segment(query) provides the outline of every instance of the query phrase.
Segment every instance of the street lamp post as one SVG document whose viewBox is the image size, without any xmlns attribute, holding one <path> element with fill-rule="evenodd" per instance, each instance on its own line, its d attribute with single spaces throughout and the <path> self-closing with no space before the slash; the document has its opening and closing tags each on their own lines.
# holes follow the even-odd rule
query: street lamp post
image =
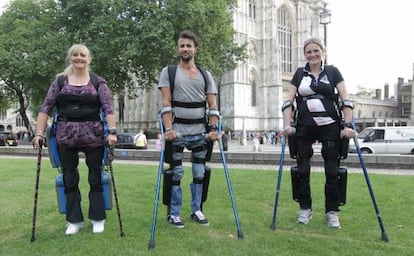
<svg viewBox="0 0 414 256">
<path fill-rule="evenodd" d="M 325 64 L 327 64 L 327 26 L 330 22 L 331 24 L 331 11 L 327 9 L 326 10 L 326 6 L 322 11 L 319 16 L 320 16 L 320 24 L 324 26 L 324 35 L 325 53 Z"/>
</svg>

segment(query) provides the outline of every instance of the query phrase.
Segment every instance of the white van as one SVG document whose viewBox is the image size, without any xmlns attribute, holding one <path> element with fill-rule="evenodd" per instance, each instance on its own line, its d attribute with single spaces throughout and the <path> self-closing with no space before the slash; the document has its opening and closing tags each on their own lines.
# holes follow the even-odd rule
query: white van
<svg viewBox="0 0 414 256">
<path fill-rule="evenodd" d="M 370 127 L 366 128 L 361 132 L 357 136 L 359 146 L 362 153 L 375 154 L 414 154 L 414 126 L 400 126 L 396 127 Z M 349 153 L 357 153 L 356 147 L 355 147 L 353 139 L 351 139 L 349 145 Z"/>
</svg>

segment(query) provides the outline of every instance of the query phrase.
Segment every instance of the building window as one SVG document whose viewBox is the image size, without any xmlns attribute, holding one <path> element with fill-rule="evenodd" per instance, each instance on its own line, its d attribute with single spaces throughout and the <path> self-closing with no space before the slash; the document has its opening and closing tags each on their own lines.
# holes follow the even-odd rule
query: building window
<svg viewBox="0 0 414 256">
<path fill-rule="evenodd" d="M 249 18 L 256 19 L 256 5 L 254 1 L 250 0 L 249 3 Z"/>
<path fill-rule="evenodd" d="M 376 113 L 374 109 L 372 116 L 374 119 L 376 117 Z"/>
<path fill-rule="evenodd" d="M 402 110 L 402 116 L 406 116 L 410 115 L 410 107 L 403 107 Z"/>
<path fill-rule="evenodd" d="M 410 100 L 411 96 L 409 95 L 402 95 L 402 102 L 410 102 Z"/>
<path fill-rule="evenodd" d="M 277 34 L 278 32 L 278 43 L 280 47 L 280 63 L 282 72 L 292 72 L 292 31 L 291 26 L 289 20 L 289 14 L 287 10 L 283 7 L 278 10 L 278 29 Z"/>
</svg>

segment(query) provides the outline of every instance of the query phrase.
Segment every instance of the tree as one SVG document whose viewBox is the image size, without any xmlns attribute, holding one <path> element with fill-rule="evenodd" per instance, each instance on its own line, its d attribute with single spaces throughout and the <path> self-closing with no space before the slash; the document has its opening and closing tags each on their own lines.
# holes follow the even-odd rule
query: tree
<svg viewBox="0 0 414 256">
<path fill-rule="evenodd" d="M 143 89 L 152 89 L 162 67 L 175 62 L 177 58 L 176 49 L 176 42 L 180 31 L 184 29 L 193 30 L 200 38 L 201 43 L 197 57 L 197 62 L 211 71 L 216 78 L 220 79 L 224 73 L 235 68 L 238 62 L 246 59 L 245 46 L 238 46 L 234 41 L 234 30 L 232 26 L 232 11 L 236 3 L 236 0 L 218 1 L 193 0 L 195 1 L 179 0 L 151 1 L 147 0 L 100 0 L 93 1 L 80 0 L 76 1 L 60 1 L 63 19 L 61 22 L 62 28 L 72 40 L 79 40 L 90 46 L 94 54 L 92 66 L 97 73 L 104 75 L 113 90 L 118 96 L 120 121 L 122 126 L 124 97 L 136 98 L 137 87 Z M 134 80 L 138 83 L 130 82 Z M 128 96 L 124 93 L 128 91 Z"/>
<path fill-rule="evenodd" d="M 375 90 L 376 89 L 372 89 L 361 86 L 357 86 L 357 91 L 356 95 L 363 97 L 374 98 L 375 98 L 376 95 Z"/>
<path fill-rule="evenodd" d="M 245 47 L 234 43 L 234 31 L 232 25 L 232 12 L 237 0 L 193 0 L 166 0 L 162 1 L 140 0 L 88 0 L 66 1 L 40 0 L 36 1 L 24 0 L 14 0 L 10 7 L 0 18 L 0 78 L 5 82 L 4 91 L 18 98 L 20 105 L 19 111 L 23 117 L 31 99 L 31 104 L 35 109 L 41 102 L 54 75 L 63 69 L 64 59 L 63 53 L 74 43 L 83 43 L 91 49 L 93 56 L 91 67 L 93 71 L 104 76 L 122 107 L 124 96 L 136 97 L 137 88 L 152 89 L 162 67 L 176 62 L 176 45 L 178 34 L 182 29 L 190 29 L 200 37 L 201 44 L 195 62 L 209 69 L 218 80 L 226 72 L 235 68 L 238 62 L 246 58 Z M 27 128 L 31 130 L 28 120 L 24 117 Z M 122 109 L 118 116 L 123 117 Z M 125 95 L 126 90 L 129 94 Z"/>
<path fill-rule="evenodd" d="M 56 4 L 51 0 L 38 2 L 26 0 L 12 1 L 9 8 L 0 18 L 0 78 L 4 83 L 2 87 L 3 92 L 8 98 L 18 103 L 19 108 L 16 110 L 21 116 L 28 131 L 34 133 L 26 113 L 26 109 L 31 105 L 31 101 L 37 105 L 44 96 L 49 85 L 57 69 L 61 67 L 62 59 L 59 43 L 65 40 L 53 27 L 56 13 Z"/>
</svg>

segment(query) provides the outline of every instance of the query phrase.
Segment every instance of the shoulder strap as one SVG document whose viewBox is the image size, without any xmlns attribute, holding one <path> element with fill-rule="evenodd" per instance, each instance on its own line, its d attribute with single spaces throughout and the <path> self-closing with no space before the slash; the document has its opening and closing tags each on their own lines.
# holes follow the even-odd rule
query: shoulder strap
<svg viewBox="0 0 414 256">
<path fill-rule="evenodd" d="M 334 78 L 333 80 L 334 75 L 333 72 L 334 70 L 332 65 L 325 65 L 325 68 L 326 74 L 328 77 L 329 81 L 334 82 Z"/>
<path fill-rule="evenodd" d="M 97 91 L 98 91 L 99 85 L 99 81 L 97 75 L 93 73 L 90 73 L 90 77 L 94 86 L 96 90 Z M 66 78 L 62 75 L 57 78 L 58 80 L 59 91 L 62 90 L 62 89 L 64 85 L 64 78 Z"/>
<path fill-rule="evenodd" d="M 197 66 L 197 67 L 201 73 L 203 77 L 205 84 L 205 93 L 207 93 L 208 85 L 208 77 L 207 73 L 205 69 L 199 66 Z"/>
<path fill-rule="evenodd" d="M 170 86 L 171 96 L 172 97 L 174 89 L 175 78 L 177 67 L 177 65 L 169 65 L 168 68 L 169 82 Z M 205 93 L 207 93 L 208 85 L 208 77 L 207 73 L 205 69 L 199 66 L 197 66 L 203 77 L 205 84 Z"/>
<path fill-rule="evenodd" d="M 175 75 L 176 75 L 177 65 L 169 65 L 168 68 L 169 82 L 171 94 L 171 98 L 172 97 L 174 89 Z"/>
</svg>

